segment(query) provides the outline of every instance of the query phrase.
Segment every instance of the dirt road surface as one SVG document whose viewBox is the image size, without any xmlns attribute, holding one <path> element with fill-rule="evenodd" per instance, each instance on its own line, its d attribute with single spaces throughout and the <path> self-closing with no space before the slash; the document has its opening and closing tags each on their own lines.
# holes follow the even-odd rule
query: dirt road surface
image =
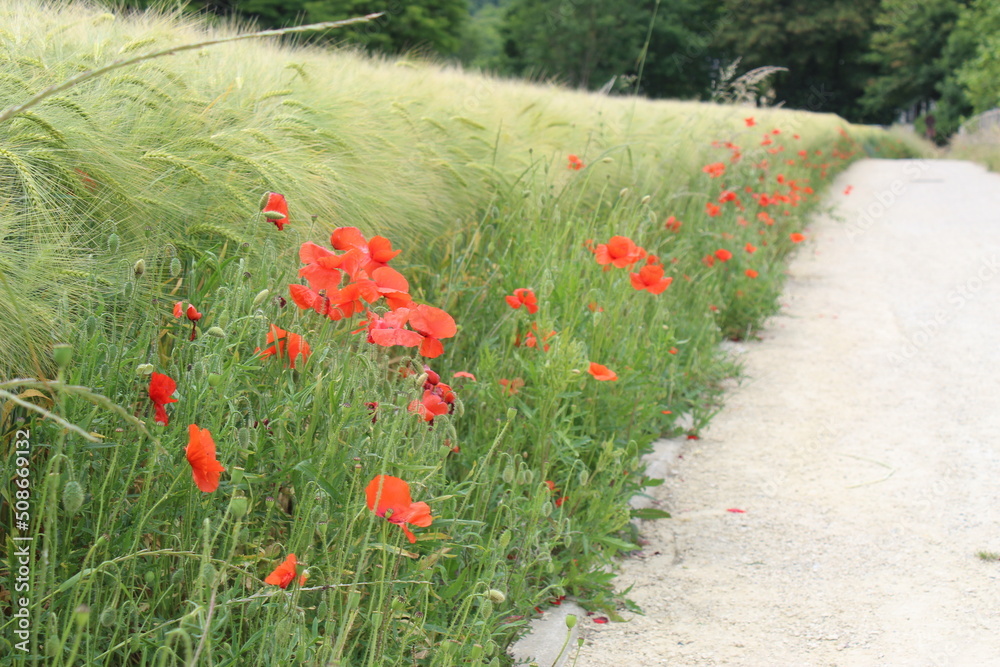
<svg viewBox="0 0 1000 667">
<path fill-rule="evenodd" d="M 729 394 L 726 407 L 698 441 L 686 441 L 670 462 L 666 483 L 654 492 L 675 518 L 642 524 L 648 542 L 637 557 L 624 562 L 619 587 L 635 585 L 630 597 L 646 611 L 625 623 L 598 625 L 584 619 L 586 641 L 576 667 L 680 665 L 1000 665 L 1000 563 L 979 558 L 978 552 L 1000 552 L 1000 176 L 965 162 L 865 160 L 840 176 L 828 196 L 834 214 L 818 218 L 791 265 L 781 313 L 770 322 L 760 341 L 737 345 L 747 376 Z"/>
</svg>

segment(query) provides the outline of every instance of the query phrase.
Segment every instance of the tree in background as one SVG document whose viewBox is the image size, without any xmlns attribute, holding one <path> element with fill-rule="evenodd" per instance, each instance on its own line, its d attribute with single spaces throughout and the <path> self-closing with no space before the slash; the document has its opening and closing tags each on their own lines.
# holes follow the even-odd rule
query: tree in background
<svg viewBox="0 0 1000 667">
<path fill-rule="evenodd" d="M 464 25 L 469 16 L 468 0 L 325 0 L 307 0 L 303 3 L 306 21 L 311 22 L 332 21 L 384 11 L 384 16 L 373 22 L 337 32 L 336 39 L 363 45 L 367 50 L 391 53 L 400 53 L 412 49 L 425 50 L 442 55 L 451 55 L 459 52 Z"/>
<path fill-rule="evenodd" d="M 963 89 L 974 113 L 980 113 L 1000 106 L 1000 3 L 996 0 L 975 0 L 961 18 L 953 34 L 956 41 L 967 41 L 970 36 L 978 37 L 968 59 L 964 60 L 956 72 L 956 79 Z"/>
<path fill-rule="evenodd" d="M 642 70 L 641 90 L 654 97 L 697 97 L 708 88 L 711 60 L 706 50 L 711 38 L 715 14 L 714 3 L 697 0 L 676 0 L 669 2 L 646 0 L 641 2 L 589 0 L 511 0 L 507 8 L 502 32 L 506 70 L 517 75 L 553 77 L 572 86 L 599 88 L 616 79 L 621 87 L 635 89 L 631 85 Z M 643 50 L 649 38 L 648 50 Z"/>
<path fill-rule="evenodd" d="M 853 121 L 866 121 L 873 116 L 858 104 L 874 68 L 864 58 L 873 29 L 877 5 L 867 0 L 831 0 L 824 2 L 809 0 L 724 0 L 715 45 L 722 56 L 729 62 L 742 57 L 741 68 L 745 71 L 764 66 L 787 67 L 789 72 L 778 74 L 775 79 L 776 99 L 793 108 L 833 112 Z"/>
<path fill-rule="evenodd" d="M 926 112 L 930 105 L 942 96 L 938 86 L 950 74 L 949 63 L 943 56 L 947 44 L 965 3 L 954 0 L 924 0 L 918 3 L 911 0 L 883 0 L 875 20 L 876 30 L 872 36 L 870 51 L 863 59 L 877 68 L 876 74 L 867 81 L 861 103 L 866 113 L 881 122 L 891 122 L 903 111 L 914 109 Z M 936 112 L 938 123 L 942 122 L 941 114 Z"/>
</svg>

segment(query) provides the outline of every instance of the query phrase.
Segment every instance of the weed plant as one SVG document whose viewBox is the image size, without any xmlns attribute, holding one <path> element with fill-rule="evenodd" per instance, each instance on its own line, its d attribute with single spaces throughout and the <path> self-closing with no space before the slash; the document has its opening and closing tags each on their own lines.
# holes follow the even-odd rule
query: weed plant
<svg viewBox="0 0 1000 667">
<path fill-rule="evenodd" d="M 239 43 L 150 61 L 71 89 L 0 126 L 0 358 L 5 470 L 12 479 L 18 430 L 30 430 L 31 528 L 15 531 L 16 487 L 0 487 L 4 583 L 17 571 L 14 536 L 32 536 L 29 650 L 16 648 L 13 586 L 0 590 L 0 665 L 509 665 L 504 649 L 540 609 L 567 594 L 610 614 L 624 601 L 611 592 L 613 558 L 636 548 L 627 498 L 649 484 L 639 458 L 660 435 L 696 435 L 718 407 L 720 381 L 735 371 L 716 351 L 722 337 L 749 337 L 775 309 L 784 263 L 829 179 L 857 156 L 901 151 L 881 133 L 813 114 L 607 97 L 468 74 L 430 62 L 381 60 L 273 43 Z M 348 226 L 391 238 L 412 299 L 448 311 L 459 326 L 442 355 L 428 361 L 411 348 L 369 344 L 362 315 L 336 321 L 296 305 L 288 285 L 301 284 L 299 250 L 304 241 L 326 246 L 332 229 Z M 124 18 L 87 6 L 0 0 L 0 100 L 6 105 L 111 59 L 227 32 L 156 13 Z M 382 474 L 408 481 L 414 501 L 428 503 L 434 521 L 414 529 L 416 541 L 368 507 L 365 490 Z M 184 453 L 191 423 L 212 432 L 224 472 L 215 490 L 200 490 Z M 635 241 L 647 254 L 624 268 L 598 264 L 602 246 L 618 235 Z M 177 381 L 167 425 L 156 423 L 149 388 L 153 372 Z M 419 414 L 435 372 L 456 396 L 431 422 Z M 632 274 L 649 261 L 673 281 L 661 294 L 637 289 Z M 284 193 L 290 210 L 282 230 L 262 212 L 261 194 Z M 310 353 L 291 357 L 274 339 L 275 327 L 302 336 Z M 295 577 L 278 586 L 264 581 L 295 553 Z M 537 313 L 506 300 L 526 288 L 537 297 Z M 589 372 L 595 362 L 613 370 L 618 379 L 602 382 Z M 203 314 L 192 323 L 183 314 L 188 303 Z"/>
</svg>

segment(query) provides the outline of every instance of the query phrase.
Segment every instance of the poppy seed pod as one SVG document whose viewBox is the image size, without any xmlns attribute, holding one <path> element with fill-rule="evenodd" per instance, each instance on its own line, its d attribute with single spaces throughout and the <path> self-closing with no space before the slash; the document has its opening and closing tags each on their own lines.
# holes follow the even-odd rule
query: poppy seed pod
<svg viewBox="0 0 1000 667">
<path fill-rule="evenodd" d="M 64 508 L 71 517 L 76 514 L 82 506 L 84 501 L 84 492 L 81 485 L 75 481 L 68 481 L 63 489 L 62 500 Z"/>
<path fill-rule="evenodd" d="M 575 627 L 577 623 L 577 616 L 569 613 L 566 617 L 565 622 L 567 629 L 571 629 Z"/>
<path fill-rule="evenodd" d="M 234 518 L 239 519 L 243 518 L 248 513 L 249 506 L 247 498 L 243 496 L 233 497 L 230 503 L 230 512 Z"/>
<path fill-rule="evenodd" d="M 59 368 L 65 368 L 70 362 L 72 358 L 73 350 L 72 346 L 68 344 L 55 344 L 53 347 L 53 359 Z"/>
</svg>

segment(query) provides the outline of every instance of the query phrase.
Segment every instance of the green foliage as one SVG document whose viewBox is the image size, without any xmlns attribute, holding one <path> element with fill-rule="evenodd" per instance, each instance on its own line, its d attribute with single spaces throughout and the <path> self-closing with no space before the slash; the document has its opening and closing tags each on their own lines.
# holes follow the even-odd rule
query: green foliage
<svg viewBox="0 0 1000 667">
<path fill-rule="evenodd" d="M 412 50 L 427 50 L 436 54 L 448 55 L 456 53 L 461 45 L 460 38 L 469 13 L 467 0 L 397 0 L 388 3 L 366 0 L 304 0 L 303 7 L 308 22 L 317 22 L 339 20 L 353 16 L 361 16 L 377 12 L 385 12 L 384 16 L 375 22 L 333 35 L 334 39 L 359 44 L 369 50 L 387 53 L 400 53 Z"/>
<path fill-rule="evenodd" d="M 0 321 L 0 376 L 41 373 L 57 380 L 2 381 L 4 456 L 10 461 L 18 427 L 31 430 L 32 534 L 39 558 L 33 559 L 31 665 L 401 665 L 509 664 L 503 650 L 545 600 L 570 593 L 592 608 L 615 608 L 608 567 L 631 548 L 628 499 L 648 483 L 639 458 L 657 436 L 682 434 L 681 415 L 701 428 L 718 407 L 721 380 L 735 372 L 716 347 L 721 336 L 752 333 L 781 280 L 780 267 L 824 183 L 883 133 L 847 126 L 831 116 L 759 110 L 759 124 L 784 131 L 765 147 L 733 108 L 612 98 L 475 77 L 406 60 L 390 62 L 255 42 L 173 55 L 81 85 L 2 126 L 2 274 L 9 317 Z M 287 301 L 302 241 L 326 245 L 331 229 L 346 224 L 386 234 L 404 253 L 394 260 L 416 299 L 448 309 L 461 328 L 432 365 L 458 394 L 455 411 L 427 423 L 408 408 L 421 394 L 422 358 L 369 344 L 354 321 L 332 322 Z M 10 1 L 0 6 L 16 29 L 2 51 L 3 105 L 126 53 L 204 38 L 199 26 L 149 16 L 126 21 L 83 8 Z M 436 517 L 414 544 L 366 507 L 364 486 L 380 473 L 404 477 Z M 602 270 L 585 244 L 626 233 L 660 258 L 675 283 L 659 296 L 634 290 L 628 269 Z M 769 225 L 750 198 L 709 221 L 703 212 L 722 187 L 700 168 L 733 155 L 713 140 L 743 144 L 743 156 L 729 163 L 726 186 L 803 194 Z M 184 451 L 189 423 L 212 430 L 225 473 L 215 493 L 197 491 Z M 294 369 L 259 354 L 271 323 L 306 337 L 313 354 Z M 154 425 L 148 389 L 152 370 L 178 380 L 167 426 Z M 282 232 L 259 214 L 260 193 L 281 190 L 290 202 L 290 221 Z M 310 576 L 282 591 L 262 580 L 292 552 Z M 503 297 L 521 286 L 535 289 L 541 306 L 536 316 L 509 307 Z M 760 249 L 709 268 L 701 258 L 723 246 L 737 252 L 752 239 Z M 25 664 L 8 643 L 14 619 L 0 618 L 0 664 Z M 171 305 L 180 299 L 205 313 L 195 326 L 172 316 Z M 548 350 L 523 344 L 533 325 L 555 333 Z M 12 485 L 0 486 L 0 524 L 12 526 Z M 617 382 L 597 382 L 586 371 L 591 360 L 618 371 Z M 73 358 L 45 365 L 55 342 L 70 343 Z M 515 377 L 525 384 L 513 395 L 498 382 Z M 579 171 L 566 168 L 570 151 L 587 165 Z M 668 214 L 685 222 L 672 232 L 663 227 Z M 450 378 L 459 370 L 474 372 L 478 382 Z M 760 268 L 756 284 L 742 271 Z"/>
<path fill-rule="evenodd" d="M 815 111 L 832 111 L 852 120 L 863 121 L 870 117 L 857 103 L 872 70 L 863 57 L 873 30 L 877 5 L 866 0 L 837 0 L 819 3 L 808 0 L 725 0 L 714 43 L 729 62 L 741 57 L 741 68 L 748 70 L 764 66 L 787 67 L 789 72 L 776 75 L 776 99 L 785 101 L 790 107 Z"/>
<path fill-rule="evenodd" d="M 969 8 L 962 20 L 961 31 L 974 34 L 978 37 L 973 56 L 963 63 L 956 73 L 956 77 L 963 88 L 975 114 L 1000 106 L 1000 3 L 995 0 L 976 0 Z"/>
<path fill-rule="evenodd" d="M 870 50 L 865 60 L 878 68 L 878 74 L 867 84 L 862 104 L 867 111 L 884 122 L 892 120 L 896 111 L 918 105 L 927 108 L 929 102 L 939 97 L 938 84 L 950 74 L 942 57 L 943 52 L 962 8 L 962 3 L 955 0 L 939 0 L 917 3 L 906 0 L 883 0 L 876 18 L 876 30 L 872 36 Z"/>
<path fill-rule="evenodd" d="M 507 7 L 506 22 L 502 31 L 508 69 L 519 74 L 554 77 L 571 85 L 598 89 L 617 76 L 616 89 L 633 89 L 639 72 L 643 69 L 642 89 L 656 97 L 697 97 L 707 88 L 710 59 L 705 52 L 715 16 L 714 4 L 693 0 L 665 3 L 648 1 L 608 3 L 595 0 L 513 0 Z"/>
</svg>

